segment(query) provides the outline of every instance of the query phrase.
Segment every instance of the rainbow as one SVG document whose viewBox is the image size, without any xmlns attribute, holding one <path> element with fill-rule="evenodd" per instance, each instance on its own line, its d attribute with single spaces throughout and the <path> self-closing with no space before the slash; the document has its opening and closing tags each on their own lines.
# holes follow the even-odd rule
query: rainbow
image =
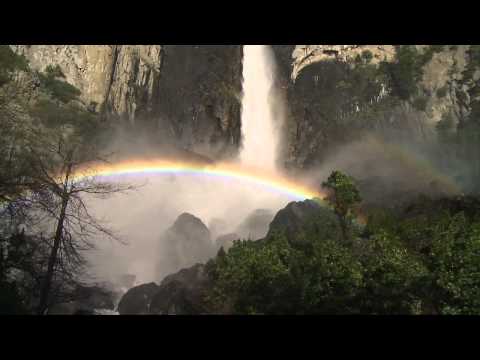
<svg viewBox="0 0 480 360">
<path fill-rule="evenodd" d="M 72 180 L 78 182 L 93 177 L 107 178 L 131 175 L 160 175 L 164 174 L 187 175 L 197 175 L 208 176 L 249 183 L 263 187 L 268 190 L 282 194 L 294 199 L 301 200 L 316 198 L 317 199 L 323 199 L 325 194 L 301 182 L 293 180 L 281 175 L 230 163 L 225 163 L 203 164 L 183 161 L 158 159 L 159 160 L 131 160 L 118 162 L 111 164 L 94 164 L 87 167 L 76 172 Z"/>
</svg>

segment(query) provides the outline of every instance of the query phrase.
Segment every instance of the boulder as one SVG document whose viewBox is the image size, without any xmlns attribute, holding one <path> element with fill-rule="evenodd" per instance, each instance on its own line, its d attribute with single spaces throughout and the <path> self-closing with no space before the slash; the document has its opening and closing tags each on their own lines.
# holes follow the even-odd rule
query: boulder
<svg viewBox="0 0 480 360">
<path fill-rule="evenodd" d="M 160 254 L 157 264 L 158 281 L 161 281 L 165 276 L 179 271 L 180 269 L 190 267 L 197 263 L 205 262 L 215 255 L 215 248 L 212 242 L 209 230 L 199 218 L 187 213 L 183 213 L 177 219 L 173 225 L 163 235 L 161 239 Z"/>
<path fill-rule="evenodd" d="M 150 313 L 161 315 L 183 315 L 206 314 L 212 311 L 211 307 L 208 302 L 207 296 L 213 285 L 206 272 L 205 264 L 197 264 L 187 269 L 184 269 L 174 274 L 168 276 L 163 280 L 150 305 Z"/>
<path fill-rule="evenodd" d="M 303 238 L 302 234 L 306 232 L 313 232 L 318 235 L 318 238 L 334 238 L 341 235 L 341 229 L 339 221 L 334 212 L 327 208 L 312 200 L 307 200 L 299 202 L 291 202 L 283 209 L 278 212 L 270 224 L 269 230 L 266 239 L 275 233 L 284 235 L 291 244 L 300 244 Z"/>
<path fill-rule="evenodd" d="M 148 314 L 151 301 L 154 295 L 158 292 L 159 288 L 158 285 L 152 282 L 153 283 L 144 284 L 134 287 L 127 291 L 120 301 L 118 306 L 118 310 L 119 314 L 123 315 L 134 314 Z"/>
</svg>

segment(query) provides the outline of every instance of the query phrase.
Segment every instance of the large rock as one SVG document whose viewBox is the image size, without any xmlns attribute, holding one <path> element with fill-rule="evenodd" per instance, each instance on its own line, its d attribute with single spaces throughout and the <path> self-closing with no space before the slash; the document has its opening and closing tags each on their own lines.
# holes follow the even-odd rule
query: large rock
<svg viewBox="0 0 480 360">
<path fill-rule="evenodd" d="M 167 277 L 163 280 L 150 305 L 150 313 L 162 315 L 183 315 L 206 314 L 211 312 L 212 310 L 207 297 L 213 285 L 206 273 L 204 264 L 197 264 L 192 267 L 180 271 Z"/>
<path fill-rule="evenodd" d="M 266 238 L 276 234 L 283 234 L 291 244 L 301 244 L 304 238 L 302 235 L 306 232 L 314 232 L 318 238 L 333 238 L 341 236 L 341 228 L 337 216 L 329 209 L 312 200 L 307 200 L 300 202 L 291 202 L 283 209 L 278 212 L 270 224 L 269 230 Z"/>
<path fill-rule="evenodd" d="M 161 238 L 159 259 L 157 263 L 157 271 L 159 280 L 170 274 L 174 273 L 184 268 L 190 267 L 197 263 L 205 262 L 215 254 L 215 248 L 211 239 L 210 232 L 200 219 L 188 213 L 183 213 L 177 219 L 173 225 L 165 232 Z"/>
<path fill-rule="evenodd" d="M 147 283 L 149 284 L 144 284 L 131 288 L 121 299 L 118 306 L 118 311 L 121 315 L 140 314 L 145 314 L 149 313 L 150 304 L 152 299 L 159 289 L 158 285 L 154 283 Z"/>
</svg>

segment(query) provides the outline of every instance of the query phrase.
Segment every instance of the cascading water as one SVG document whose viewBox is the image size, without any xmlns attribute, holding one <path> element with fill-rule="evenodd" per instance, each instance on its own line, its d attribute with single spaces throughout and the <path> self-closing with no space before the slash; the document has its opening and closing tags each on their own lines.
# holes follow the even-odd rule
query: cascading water
<svg viewBox="0 0 480 360">
<path fill-rule="evenodd" d="M 244 45 L 243 50 L 243 92 L 242 115 L 241 121 L 242 127 L 243 148 L 240 154 L 240 159 L 243 164 L 269 171 L 274 171 L 276 167 L 276 161 L 278 137 L 273 114 L 272 104 L 269 100 L 274 80 L 271 49 L 265 45 Z"/>
</svg>

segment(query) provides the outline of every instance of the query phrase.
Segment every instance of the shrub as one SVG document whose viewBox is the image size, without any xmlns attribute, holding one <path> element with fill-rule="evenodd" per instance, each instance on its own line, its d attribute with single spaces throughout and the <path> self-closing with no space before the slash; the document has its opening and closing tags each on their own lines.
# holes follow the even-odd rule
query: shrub
<svg viewBox="0 0 480 360">
<path fill-rule="evenodd" d="M 403 45 L 396 48 L 396 57 L 394 62 L 381 62 L 379 70 L 385 74 L 389 80 L 390 87 L 392 88 L 392 94 L 397 96 L 403 100 L 407 100 L 417 93 L 417 84 L 421 79 L 423 75 L 422 62 L 415 46 Z"/>
<path fill-rule="evenodd" d="M 24 71 L 28 71 L 28 63 L 24 56 L 18 55 L 7 45 L 0 45 L 0 87 L 11 80 L 11 73 L 17 70 Z"/>
<path fill-rule="evenodd" d="M 45 89 L 53 97 L 64 103 L 67 103 L 78 98 L 81 93 L 79 89 L 63 80 L 59 80 L 59 78 L 66 78 L 62 71 L 58 65 L 54 66 L 50 65 L 46 67 L 46 68 L 44 73 L 38 73 L 39 78 L 42 85 Z"/>
</svg>

